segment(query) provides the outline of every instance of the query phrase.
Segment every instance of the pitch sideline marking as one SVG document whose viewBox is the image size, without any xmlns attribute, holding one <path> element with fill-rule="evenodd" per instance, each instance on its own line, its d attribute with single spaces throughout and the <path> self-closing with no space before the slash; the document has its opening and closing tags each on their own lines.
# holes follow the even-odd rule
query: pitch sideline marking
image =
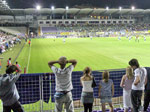
<svg viewBox="0 0 150 112">
<path fill-rule="evenodd" d="M 28 70 L 30 61 L 30 57 L 31 51 L 32 42 L 31 40 L 30 46 L 28 59 L 27 68 L 27 72 L 25 73 L 28 73 Z"/>
</svg>

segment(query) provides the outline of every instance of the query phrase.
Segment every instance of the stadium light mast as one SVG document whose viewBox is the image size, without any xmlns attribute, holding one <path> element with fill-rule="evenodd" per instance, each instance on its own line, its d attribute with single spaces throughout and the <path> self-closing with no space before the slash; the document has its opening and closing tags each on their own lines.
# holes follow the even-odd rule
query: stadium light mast
<svg viewBox="0 0 150 112">
<path fill-rule="evenodd" d="M 2 4 L 6 4 L 6 1 L 5 0 L 1 1 L 4 3 Z"/>
<path fill-rule="evenodd" d="M 70 7 L 66 6 L 66 10 L 69 10 L 69 8 Z"/>
<path fill-rule="evenodd" d="M 54 13 L 53 15 L 53 11 L 55 8 L 56 7 L 52 6 L 51 7 L 52 12 L 51 10 L 52 14 L 51 12 L 51 17 L 53 20 Z"/>
<path fill-rule="evenodd" d="M 121 5 L 119 8 L 120 12 L 122 9 Z"/>
<path fill-rule="evenodd" d="M 109 9 L 108 5 L 106 8 L 107 12 Z"/>
<path fill-rule="evenodd" d="M 56 8 L 53 6 L 51 6 L 51 10 L 54 10 Z"/>
<path fill-rule="evenodd" d="M 68 5 L 67 7 L 66 5 L 66 20 L 67 18 L 67 12 L 69 9 Z"/>
<path fill-rule="evenodd" d="M 135 10 L 135 7 L 133 6 L 130 8 L 133 10 Z"/>
<path fill-rule="evenodd" d="M 37 5 L 36 8 L 37 10 L 41 10 L 41 6 L 39 5 Z"/>
</svg>

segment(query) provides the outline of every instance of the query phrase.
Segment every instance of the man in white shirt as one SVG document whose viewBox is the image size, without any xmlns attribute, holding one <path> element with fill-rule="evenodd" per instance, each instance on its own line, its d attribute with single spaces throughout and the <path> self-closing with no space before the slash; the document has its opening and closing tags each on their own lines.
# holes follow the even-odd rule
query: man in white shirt
<svg viewBox="0 0 150 112">
<path fill-rule="evenodd" d="M 135 78 L 133 83 L 132 86 L 131 97 L 131 101 L 133 106 L 134 112 L 139 112 L 141 105 L 141 103 L 142 93 L 145 88 L 145 85 L 147 81 L 146 75 L 147 77 L 147 72 L 145 68 L 140 67 L 137 59 L 133 59 L 129 61 L 129 65 L 134 69 L 134 74 Z"/>
<path fill-rule="evenodd" d="M 75 60 L 67 60 L 67 58 L 65 57 L 60 57 L 58 61 L 50 61 L 48 64 L 51 69 L 55 75 L 56 86 L 55 101 L 55 112 L 62 112 L 62 108 L 64 103 L 66 107 L 66 112 L 74 112 L 72 96 L 71 90 L 73 89 L 72 82 L 72 76 L 71 78 L 72 72 L 77 63 L 77 61 Z M 55 67 L 54 64 L 56 64 L 56 63 L 60 65 L 60 68 Z M 66 66 L 67 63 L 71 63 L 71 65 L 67 67 Z"/>
</svg>

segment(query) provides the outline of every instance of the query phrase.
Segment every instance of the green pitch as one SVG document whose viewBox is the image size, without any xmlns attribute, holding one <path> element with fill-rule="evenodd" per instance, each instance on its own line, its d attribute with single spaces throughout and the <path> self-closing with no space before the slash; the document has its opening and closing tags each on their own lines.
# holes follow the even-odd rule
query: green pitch
<svg viewBox="0 0 150 112">
<path fill-rule="evenodd" d="M 77 38 L 73 39 L 67 38 L 65 44 L 62 39 L 56 39 L 54 42 L 54 39 L 32 39 L 30 48 L 27 43 L 19 56 L 17 60 L 23 68 L 26 67 L 28 73 L 42 73 L 51 72 L 51 71 L 48 66 L 48 61 L 55 60 L 62 56 L 66 56 L 69 59 L 75 59 L 79 62 L 78 63 L 74 71 L 81 71 L 87 66 L 91 67 L 93 71 L 94 70 L 115 69 L 124 68 L 128 66 L 128 61 L 133 58 L 137 58 L 139 61 L 141 66 L 150 66 L 149 62 L 150 52 L 150 40 L 147 36 L 147 40 L 148 41 L 144 42 L 143 38 L 140 38 L 140 42 L 135 42 L 135 41 L 134 37 L 129 43 L 129 40 L 125 38 L 121 38 L 121 42 L 116 38 L 93 38 L 93 41 L 89 38 Z"/>
</svg>

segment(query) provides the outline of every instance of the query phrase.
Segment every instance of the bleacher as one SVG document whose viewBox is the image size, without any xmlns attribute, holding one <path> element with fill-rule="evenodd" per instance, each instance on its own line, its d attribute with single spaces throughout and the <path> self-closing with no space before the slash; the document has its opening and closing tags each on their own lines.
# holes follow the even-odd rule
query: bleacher
<svg viewBox="0 0 150 112">
<path fill-rule="evenodd" d="M 111 36 L 109 37 L 114 36 L 114 37 L 119 36 L 124 36 L 130 35 L 132 36 L 137 35 L 141 35 L 144 34 L 145 36 L 147 31 L 147 34 L 150 29 L 150 25 L 148 24 L 146 25 L 145 23 L 144 25 L 140 24 L 134 25 L 136 24 L 124 25 L 120 25 L 110 24 L 94 25 L 86 25 L 82 24 L 80 25 L 59 25 L 48 27 L 41 27 L 42 36 L 56 37 L 60 36 L 65 35 L 72 38 L 73 37 L 91 37 L 89 36 L 96 37 L 107 37 Z"/>
<path fill-rule="evenodd" d="M 26 34 L 27 30 L 27 28 L 25 27 L 0 27 L 0 30 L 6 32 L 10 33 L 10 34 L 24 36 Z"/>
</svg>

